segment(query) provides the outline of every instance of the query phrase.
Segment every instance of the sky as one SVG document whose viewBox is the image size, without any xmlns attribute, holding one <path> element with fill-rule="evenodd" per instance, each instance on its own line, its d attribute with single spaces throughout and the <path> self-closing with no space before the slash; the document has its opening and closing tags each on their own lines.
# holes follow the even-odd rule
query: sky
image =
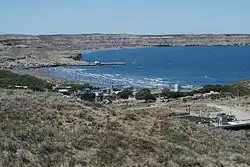
<svg viewBox="0 0 250 167">
<path fill-rule="evenodd" d="M 228 33 L 238 33 L 250 34 L 250 0 L 0 0 L 0 34 L 30 34 L 34 35 L 39 34 L 83 34 L 87 33 L 138 34 L 203 34 L 207 33 L 211 34 Z"/>
</svg>

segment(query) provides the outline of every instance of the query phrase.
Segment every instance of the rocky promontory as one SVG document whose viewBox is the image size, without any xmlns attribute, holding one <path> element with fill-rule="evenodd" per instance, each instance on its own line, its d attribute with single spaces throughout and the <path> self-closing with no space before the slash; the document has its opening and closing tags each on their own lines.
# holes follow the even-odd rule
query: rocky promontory
<svg viewBox="0 0 250 167">
<path fill-rule="evenodd" d="M 60 65 L 60 64 L 67 65 L 84 65 L 84 62 L 78 61 L 79 57 L 79 53 L 83 50 L 110 49 L 145 47 L 180 46 L 206 46 L 221 45 L 225 46 L 230 45 L 250 45 L 250 35 L 236 34 L 227 34 L 213 35 L 209 34 L 195 35 L 133 35 L 111 34 L 90 34 L 68 35 L 62 35 L 39 35 L 35 36 L 31 35 L 0 35 L 0 67 L 7 68 L 37 66 L 39 67 L 40 65 L 47 66 L 55 64 Z"/>
</svg>

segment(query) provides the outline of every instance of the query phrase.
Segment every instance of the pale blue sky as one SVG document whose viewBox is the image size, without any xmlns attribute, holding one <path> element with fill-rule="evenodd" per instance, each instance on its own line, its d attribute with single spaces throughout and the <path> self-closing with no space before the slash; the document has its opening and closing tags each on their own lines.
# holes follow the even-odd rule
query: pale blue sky
<svg viewBox="0 0 250 167">
<path fill-rule="evenodd" d="M 12 33 L 23 34 L 41 34 L 78 33 L 118 33 L 141 34 L 188 34 L 193 33 L 197 34 L 204 33 L 250 33 L 250 0 L 0 0 L 0 34 Z"/>
</svg>

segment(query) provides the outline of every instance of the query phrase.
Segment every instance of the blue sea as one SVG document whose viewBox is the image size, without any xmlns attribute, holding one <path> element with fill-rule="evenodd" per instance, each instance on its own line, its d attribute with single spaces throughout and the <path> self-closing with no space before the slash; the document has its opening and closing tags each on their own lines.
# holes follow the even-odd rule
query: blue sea
<svg viewBox="0 0 250 167">
<path fill-rule="evenodd" d="M 209 46 L 205 47 L 201 46 L 190 46 L 188 47 L 170 47 L 129 49 L 98 51 L 83 51 L 83 60 L 92 62 L 96 61 L 107 62 L 128 62 L 128 65 L 101 66 L 91 67 L 60 67 L 39 69 L 39 71 L 47 75 L 77 80 L 83 82 L 88 82 L 97 85 L 111 87 L 109 86 L 113 85 L 148 87 L 167 86 L 172 85 L 177 83 L 184 86 L 189 86 L 200 87 L 206 84 L 230 84 L 239 82 L 241 80 L 250 79 L 250 46 Z"/>
</svg>

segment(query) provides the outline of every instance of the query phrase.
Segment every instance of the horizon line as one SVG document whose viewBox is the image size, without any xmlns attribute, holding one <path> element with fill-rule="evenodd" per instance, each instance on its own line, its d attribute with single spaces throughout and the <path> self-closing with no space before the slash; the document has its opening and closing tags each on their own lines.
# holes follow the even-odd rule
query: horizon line
<svg viewBox="0 0 250 167">
<path fill-rule="evenodd" d="M 113 35 L 136 36 L 179 36 L 196 35 L 250 35 L 250 33 L 183 33 L 177 34 L 179 33 L 167 34 L 138 34 L 120 33 L 58 33 L 52 34 L 54 33 L 48 34 L 31 34 L 13 33 L 8 33 L 4 34 L 0 34 L 0 36 L 12 36 L 16 35 L 23 36 L 51 36 L 74 35 Z"/>
</svg>

